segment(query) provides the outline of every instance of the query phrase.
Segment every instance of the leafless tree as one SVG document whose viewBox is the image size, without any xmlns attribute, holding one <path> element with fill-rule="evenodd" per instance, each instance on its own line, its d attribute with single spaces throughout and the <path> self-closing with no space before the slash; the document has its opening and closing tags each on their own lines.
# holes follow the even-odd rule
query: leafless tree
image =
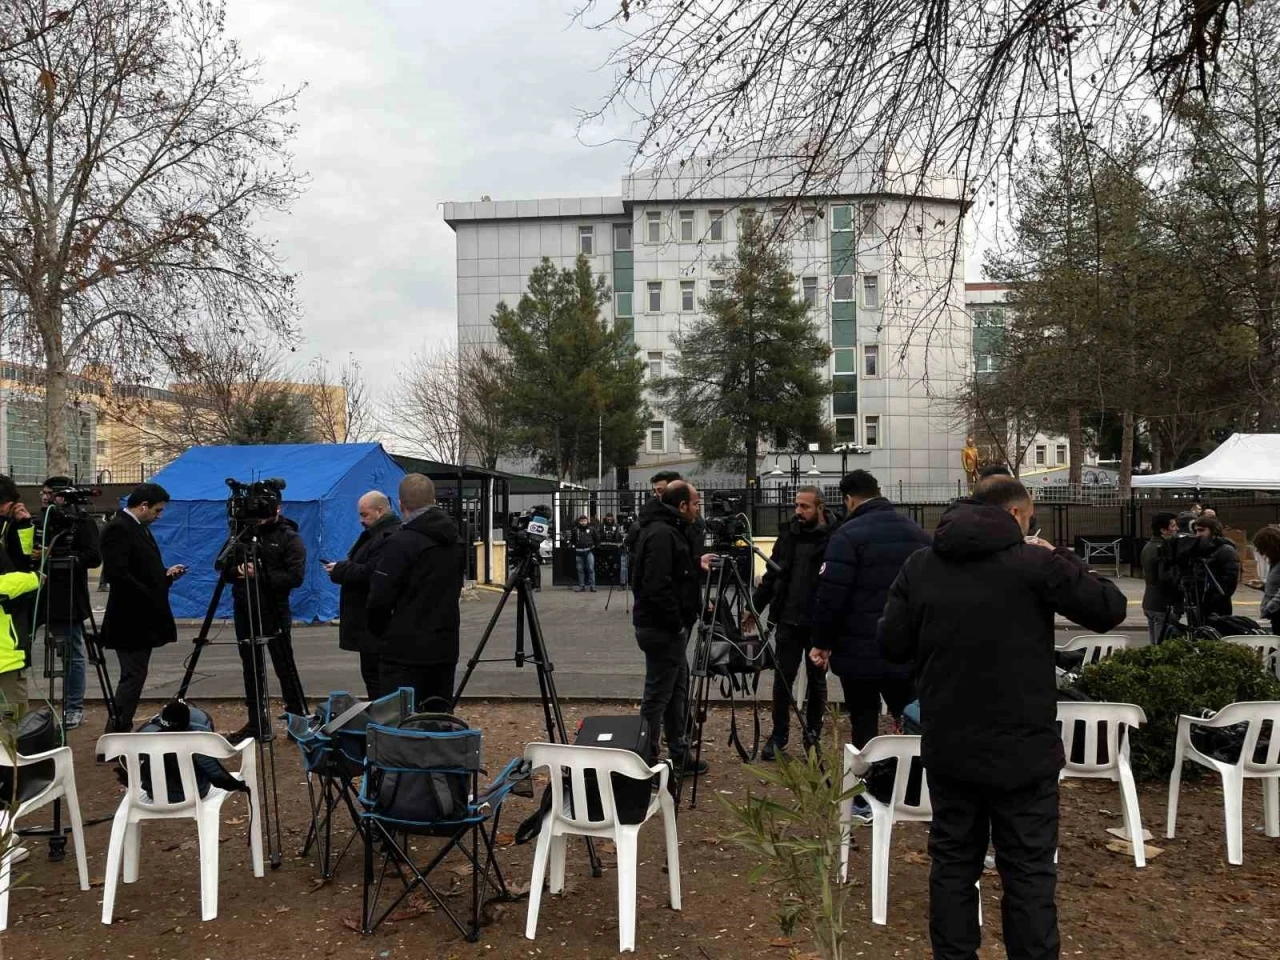
<svg viewBox="0 0 1280 960">
<path fill-rule="evenodd" d="M 472 464 L 492 470 L 509 446 L 509 434 L 501 414 L 502 362 L 491 349 L 467 344 L 460 350 L 452 345 L 424 349 L 408 360 L 395 377 L 395 392 L 385 398 L 381 417 L 385 433 L 408 451 L 449 464 Z"/>
<path fill-rule="evenodd" d="M 46 454 L 50 471 L 65 471 L 69 454 L 62 423 L 70 373 L 90 361 L 108 364 L 122 382 L 136 381 L 160 367 L 179 341 L 203 322 L 234 330 L 266 329 L 289 336 L 294 322 L 293 284 L 270 243 L 256 231 L 261 214 L 287 208 L 301 186 L 286 147 L 292 135 L 293 92 L 262 95 L 258 69 L 225 34 L 220 0 L 83 0 L 54 11 L 46 0 L 11 0 L 0 6 L 0 38 L 35 37 L 0 56 L 0 285 L 8 289 L 17 329 L 7 348 L 44 368 Z"/>
<path fill-rule="evenodd" d="M 354 443 L 369 440 L 373 433 L 372 413 L 360 362 L 350 354 L 347 360 L 334 373 L 325 357 L 318 358 L 309 365 L 306 381 L 308 401 L 311 407 L 315 436 L 320 443 Z"/>
</svg>

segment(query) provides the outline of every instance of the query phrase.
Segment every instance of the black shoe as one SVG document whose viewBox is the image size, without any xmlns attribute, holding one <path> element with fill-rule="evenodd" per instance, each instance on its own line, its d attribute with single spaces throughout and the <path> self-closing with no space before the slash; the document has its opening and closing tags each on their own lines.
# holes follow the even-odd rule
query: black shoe
<svg viewBox="0 0 1280 960">
<path fill-rule="evenodd" d="M 228 741 L 234 745 L 238 744 L 246 739 L 259 739 L 259 734 L 252 724 L 247 724 L 227 737 Z"/>
<path fill-rule="evenodd" d="M 771 736 L 765 743 L 762 749 L 761 756 L 762 760 L 769 762 L 775 762 L 777 753 L 784 752 L 787 745 L 787 741 L 777 741 Z"/>
<path fill-rule="evenodd" d="M 692 757 L 682 757 L 674 755 L 670 759 L 677 775 L 682 778 L 692 777 L 707 774 L 710 765 L 704 760 L 696 760 Z"/>
</svg>

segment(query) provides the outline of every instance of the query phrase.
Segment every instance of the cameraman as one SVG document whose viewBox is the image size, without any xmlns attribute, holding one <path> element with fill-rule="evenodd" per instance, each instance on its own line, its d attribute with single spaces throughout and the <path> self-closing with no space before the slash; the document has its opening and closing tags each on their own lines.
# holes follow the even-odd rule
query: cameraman
<svg viewBox="0 0 1280 960">
<path fill-rule="evenodd" d="M 1240 572 L 1240 559 L 1234 544 L 1223 535 L 1224 529 L 1219 520 L 1202 514 L 1192 525 L 1196 536 L 1212 543 L 1212 551 L 1206 561 L 1212 580 L 1207 584 L 1202 605 L 1202 616 L 1206 618 L 1213 615 L 1232 616 L 1232 597 L 1238 585 Z"/>
<path fill-rule="evenodd" d="M 306 699 L 292 650 L 289 593 L 304 583 L 306 550 L 295 522 L 283 517 L 277 493 L 274 514 L 248 529 L 257 535 L 256 563 L 245 542 L 238 543 L 220 555 L 214 566 L 232 586 L 235 631 L 242 663 L 248 722 L 231 737 L 232 743 L 247 738 L 261 739 L 267 731 L 268 721 L 262 713 L 267 701 L 266 692 L 265 659 L 261 642 L 250 642 L 253 638 L 264 639 L 278 680 L 286 711 L 296 715 L 307 715 Z"/>
<path fill-rule="evenodd" d="M 782 529 L 774 545 L 771 558 L 777 566 L 766 571 L 752 597 L 752 607 L 761 612 L 767 604 L 776 629 L 776 666 L 773 685 L 772 732 L 763 749 L 762 759 L 771 762 L 788 743 L 792 691 L 802 660 L 806 666 L 807 701 L 802 742 L 807 746 L 818 742 L 826 706 L 826 670 L 808 657 L 812 644 L 811 609 L 828 540 L 837 525 L 836 518 L 826 507 L 820 488 L 806 485 L 796 492 L 794 516 Z M 744 615 L 744 630 L 753 624 L 754 618 L 749 611 Z"/>
<path fill-rule="evenodd" d="M 1161 551 L 1167 541 L 1179 536 L 1177 515 L 1167 512 L 1154 514 L 1151 521 L 1152 537 L 1143 547 L 1139 558 L 1145 584 L 1141 608 L 1148 622 L 1149 638 L 1151 644 L 1159 643 L 1164 634 L 1166 620 L 1172 616 L 1176 622 L 1180 614 L 1176 607 L 1176 599 L 1171 596 L 1167 585 L 1161 577 L 1160 562 Z"/>
<path fill-rule="evenodd" d="M 76 504 L 68 502 L 68 495 L 75 495 L 74 483 L 68 476 L 51 476 L 42 484 L 41 497 L 43 509 L 39 526 L 40 542 L 39 560 L 47 578 L 35 612 L 35 624 L 46 624 L 46 639 L 65 638 L 66 652 L 63 686 L 64 711 L 63 720 L 65 729 L 74 729 L 82 724 L 85 687 L 85 652 L 84 621 L 91 616 L 88 585 L 88 570 L 102 564 L 99 534 L 96 523 Z"/>
<path fill-rule="evenodd" d="M 671 758 L 679 776 L 705 773 L 708 764 L 702 760 L 695 771 L 684 735 L 688 706 L 689 666 L 686 651 L 688 633 L 698 616 L 700 601 L 698 562 L 690 547 L 687 531 L 697 517 L 700 499 L 697 489 L 684 481 L 667 484 L 661 497 L 650 500 L 641 513 L 635 563 L 633 620 L 637 643 L 646 658 L 646 674 L 641 713 L 648 723 L 653 754 L 658 754 L 659 730 L 665 732 Z"/>
<path fill-rule="evenodd" d="M 626 550 L 621 547 L 628 530 L 624 520 L 620 523 L 611 512 L 604 517 L 600 530 L 600 538 L 602 543 L 609 546 L 617 551 L 617 563 L 618 567 L 617 584 L 625 587 L 628 582 L 628 558 Z"/>
<path fill-rule="evenodd" d="M 37 568 L 34 559 L 34 527 L 30 513 L 23 502 L 15 482 L 8 476 L 0 475 L 0 541 L 7 556 L 10 569 L 19 572 L 32 572 Z M 32 593 L 21 598 L 13 597 L 7 602 L 7 610 L 22 650 L 30 653 L 32 622 L 35 597 Z"/>
</svg>

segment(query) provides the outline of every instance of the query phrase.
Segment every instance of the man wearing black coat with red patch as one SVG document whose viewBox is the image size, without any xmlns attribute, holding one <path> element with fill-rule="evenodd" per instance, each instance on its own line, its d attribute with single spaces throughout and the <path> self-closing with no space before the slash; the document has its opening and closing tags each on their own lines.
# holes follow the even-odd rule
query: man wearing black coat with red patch
<svg viewBox="0 0 1280 960">
<path fill-rule="evenodd" d="M 1094 576 L 1072 552 L 1026 534 L 1033 526 L 1033 503 L 1017 479 L 997 475 L 979 482 L 972 500 L 955 503 L 940 521 L 931 547 L 910 557 L 892 587 L 880 626 L 880 644 L 889 661 L 912 665 L 920 700 L 923 764 L 927 773 L 934 815 L 930 835 L 930 932 L 936 960 L 976 960 L 981 940 L 976 887 L 990 840 L 1003 883 L 1003 935 L 1009 960 L 1051 960 L 1061 954 L 1055 900 L 1058 825 L 1058 775 L 1065 761 L 1058 727 L 1053 618 L 1058 613 L 1095 633 L 1120 625 L 1126 614 L 1126 598 L 1114 584 Z"/>
</svg>

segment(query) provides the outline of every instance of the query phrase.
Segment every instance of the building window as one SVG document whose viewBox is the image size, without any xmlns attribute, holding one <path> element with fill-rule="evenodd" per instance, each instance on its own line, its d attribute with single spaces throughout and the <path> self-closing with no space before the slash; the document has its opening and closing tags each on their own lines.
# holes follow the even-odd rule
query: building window
<svg viewBox="0 0 1280 960">
<path fill-rule="evenodd" d="M 628 224 L 619 224 L 614 226 L 614 251 L 630 251 L 632 247 L 633 236 L 632 225 Z"/>
<path fill-rule="evenodd" d="M 107 446 L 106 441 L 102 439 L 95 440 L 95 452 L 97 456 L 105 456 L 107 451 Z"/>
<path fill-rule="evenodd" d="M 647 352 L 648 372 L 650 379 L 657 379 L 663 377 L 663 359 L 664 355 L 661 351 Z"/>
<path fill-rule="evenodd" d="M 1040 466 L 1045 466 L 1047 458 L 1047 445 L 1035 445 L 1035 465 Z"/>
<path fill-rule="evenodd" d="M 622 317 L 629 317 L 633 316 L 633 293 L 630 291 L 620 291 L 615 294 L 615 316 Z"/>
<path fill-rule="evenodd" d="M 665 421 L 660 420 L 650 421 L 647 439 L 647 452 L 659 454 L 664 453 L 666 449 Z"/>
<path fill-rule="evenodd" d="M 652 244 L 656 244 L 661 242 L 661 213 L 658 211 L 646 211 L 646 242 Z"/>
<path fill-rule="evenodd" d="M 802 280 L 802 287 L 803 299 L 805 303 L 811 306 L 816 306 L 817 302 L 817 277 L 804 277 Z"/>
<path fill-rule="evenodd" d="M 662 309 L 662 282 L 649 282 L 647 285 L 648 298 L 647 307 L 648 312 L 653 313 L 659 313 Z"/>
<path fill-rule="evenodd" d="M 864 360 L 863 369 L 863 375 L 868 378 L 879 378 L 879 345 L 871 345 L 864 345 L 863 350 L 863 356 Z"/>
<path fill-rule="evenodd" d="M 854 298 L 854 278 L 851 276 L 838 276 L 833 279 L 833 289 L 832 298 L 836 301 L 852 301 Z"/>
<path fill-rule="evenodd" d="M 681 304 L 680 309 L 684 312 L 692 312 L 695 308 L 695 281 L 680 281 Z"/>
<path fill-rule="evenodd" d="M 803 239 L 808 240 L 816 239 L 817 235 L 817 208 L 807 207 L 802 210 L 803 220 L 802 233 Z"/>
<path fill-rule="evenodd" d="M 1057 466 L 1067 465 L 1067 446 L 1064 444 L 1057 444 L 1055 451 L 1055 458 Z"/>
<path fill-rule="evenodd" d="M 689 243 L 694 241 L 694 220 L 695 212 L 692 210 L 681 210 L 679 213 L 679 226 L 680 230 L 679 237 L 681 243 Z"/>
<path fill-rule="evenodd" d="M 676 443 L 678 452 L 682 454 L 689 454 L 694 452 L 693 448 L 685 441 L 683 430 L 677 428 L 676 435 Z"/>
<path fill-rule="evenodd" d="M 878 275 L 863 275 L 864 303 L 866 309 L 878 309 L 880 304 L 878 285 Z"/>
<path fill-rule="evenodd" d="M 725 291 L 725 280 L 721 279 L 711 279 L 708 284 L 710 296 L 713 297 L 723 296 Z"/>
<path fill-rule="evenodd" d="M 860 204 L 859 212 L 861 221 L 862 231 L 867 234 L 871 234 L 875 232 L 876 226 L 877 204 L 873 201 L 868 201 Z"/>
<path fill-rule="evenodd" d="M 772 225 L 775 231 L 780 230 L 785 224 L 787 217 L 787 207 L 773 207 L 771 211 Z"/>
<path fill-rule="evenodd" d="M 841 205 L 833 206 L 831 210 L 831 228 L 832 232 L 842 232 L 851 231 L 853 228 L 851 207 L 847 204 Z"/>
<path fill-rule="evenodd" d="M 591 256 L 594 252 L 594 228 L 591 226 L 579 226 L 579 253 L 584 255 Z"/>
<path fill-rule="evenodd" d="M 864 418 L 863 443 L 864 447 L 879 447 L 881 444 L 880 429 L 880 417 L 877 415 L 869 415 Z"/>
<path fill-rule="evenodd" d="M 710 220 L 709 237 L 711 241 L 724 241 L 724 210 L 714 209 L 709 211 Z"/>
</svg>

